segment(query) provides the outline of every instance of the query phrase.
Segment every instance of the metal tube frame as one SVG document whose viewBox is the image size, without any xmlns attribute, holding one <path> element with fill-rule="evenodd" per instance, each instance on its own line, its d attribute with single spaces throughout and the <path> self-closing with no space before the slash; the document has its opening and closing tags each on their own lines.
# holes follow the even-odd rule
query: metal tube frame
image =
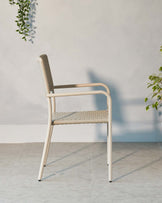
<svg viewBox="0 0 162 203">
<path fill-rule="evenodd" d="M 100 91 L 102 90 L 94 91 L 81 92 L 65 93 L 54 93 L 54 91 L 50 92 L 52 93 L 47 94 L 48 102 L 48 116 L 49 114 L 48 121 L 48 125 L 47 134 L 45 142 L 42 156 L 39 173 L 38 178 L 39 181 L 41 181 L 43 173 L 44 166 L 46 165 L 49 149 L 51 139 L 53 128 L 52 117 L 52 113 L 56 111 L 56 109 L 55 98 L 58 97 L 73 96 L 90 95 L 102 94 L 106 96 L 107 98 L 108 117 L 107 126 L 107 156 L 108 172 L 108 176 L 109 182 L 112 182 L 112 103 L 109 89 L 105 84 L 101 83 L 90 83 L 86 84 L 76 84 L 64 85 L 54 86 L 54 89 L 67 88 L 74 88 L 87 87 L 98 86 L 102 86 L 107 90 L 105 91 Z M 53 98 L 53 104 L 52 101 L 51 101 Z"/>
</svg>

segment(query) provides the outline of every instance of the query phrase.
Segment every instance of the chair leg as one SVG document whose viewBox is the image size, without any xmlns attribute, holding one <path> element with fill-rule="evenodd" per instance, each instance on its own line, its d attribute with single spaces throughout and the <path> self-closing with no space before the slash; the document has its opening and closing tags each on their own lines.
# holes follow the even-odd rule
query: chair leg
<svg viewBox="0 0 162 203">
<path fill-rule="evenodd" d="M 108 140 L 108 165 L 109 163 L 108 168 L 108 174 L 109 182 L 112 182 L 112 127 L 111 122 L 109 122 L 108 129 L 107 133 L 108 132 L 107 142 Z"/>
<path fill-rule="evenodd" d="M 41 180 L 43 173 L 44 166 L 45 160 L 47 156 L 49 146 L 51 135 L 51 124 L 52 123 L 48 124 L 47 136 L 45 142 L 43 152 L 40 166 L 38 178 L 38 181 L 42 181 Z"/>
<path fill-rule="evenodd" d="M 44 161 L 44 167 L 46 167 L 48 155 L 49 153 L 49 151 L 51 140 L 52 135 L 53 131 L 53 126 L 55 125 L 51 125 L 50 132 L 50 136 L 48 144 L 47 149 L 46 155 Z"/>
<path fill-rule="evenodd" d="M 109 141 L 108 140 L 109 135 L 108 130 L 108 122 L 107 124 L 107 165 L 109 165 L 109 159 L 108 146 Z"/>
</svg>

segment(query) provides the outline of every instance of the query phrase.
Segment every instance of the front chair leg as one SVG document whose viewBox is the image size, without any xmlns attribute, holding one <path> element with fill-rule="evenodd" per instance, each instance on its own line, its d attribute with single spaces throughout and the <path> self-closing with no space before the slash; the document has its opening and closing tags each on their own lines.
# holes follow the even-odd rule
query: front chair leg
<svg viewBox="0 0 162 203">
<path fill-rule="evenodd" d="M 53 133 L 53 129 L 54 125 L 51 125 L 50 132 L 49 142 L 48 143 L 46 155 L 44 161 L 44 167 L 46 167 L 48 155 L 49 154 L 49 150 L 51 141 L 52 133 Z"/>
<path fill-rule="evenodd" d="M 45 161 L 47 158 L 48 151 L 49 149 L 49 145 L 51 138 L 51 124 L 52 123 L 48 124 L 47 135 L 44 146 L 42 157 L 39 171 L 38 180 L 39 181 L 41 181 L 43 173 L 44 165 Z"/>
</svg>

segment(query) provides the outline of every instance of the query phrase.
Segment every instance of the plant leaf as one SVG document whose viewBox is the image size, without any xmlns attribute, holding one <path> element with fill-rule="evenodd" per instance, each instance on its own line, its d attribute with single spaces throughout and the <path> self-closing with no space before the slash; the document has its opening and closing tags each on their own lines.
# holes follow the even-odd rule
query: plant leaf
<svg viewBox="0 0 162 203">
<path fill-rule="evenodd" d="M 147 96 L 145 99 L 145 102 L 149 101 L 148 100 Z"/>
</svg>

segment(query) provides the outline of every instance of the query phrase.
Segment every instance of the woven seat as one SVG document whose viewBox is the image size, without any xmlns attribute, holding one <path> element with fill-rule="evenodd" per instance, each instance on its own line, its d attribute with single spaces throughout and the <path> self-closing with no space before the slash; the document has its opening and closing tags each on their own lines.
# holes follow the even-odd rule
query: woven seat
<svg viewBox="0 0 162 203">
<path fill-rule="evenodd" d="M 108 172 L 109 182 L 112 182 L 112 104 L 111 100 L 110 91 L 108 87 L 105 84 L 101 83 L 76 84 L 57 85 L 57 86 L 54 85 L 51 72 L 47 55 L 44 54 L 39 57 L 42 68 L 46 86 L 48 105 L 48 121 L 47 136 L 45 142 L 39 171 L 38 180 L 41 181 L 43 174 L 44 167 L 46 166 L 47 160 L 53 129 L 54 125 L 75 124 L 79 124 L 100 123 L 106 123 L 107 127 L 107 158 Z M 79 111 L 79 110 L 75 112 L 57 112 L 56 103 L 56 98 L 59 97 L 80 96 L 82 95 L 86 96 L 87 95 L 102 95 L 100 94 L 104 95 L 107 101 L 107 108 L 106 110 L 94 111 Z M 87 91 L 66 92 L 56 93 L 55 90 L 63 89 L 76 88 L 92 87 L 96 87 L 97 86 L 104 87 L 105 90 Z M 86 106 L 86 104 L 82 105 Z"/>
<path fill-rule="evenodd" d="M 77 124 L 94 123 L 107 123 L 108 121 L 108 112 L 107 110 L 103 110 L 101 111 L 90 111 L 72 112 L 54 112 L 52 116 L 52 120 L 53 124 L 57 125 L 68 124 Z"/>
</svg>

